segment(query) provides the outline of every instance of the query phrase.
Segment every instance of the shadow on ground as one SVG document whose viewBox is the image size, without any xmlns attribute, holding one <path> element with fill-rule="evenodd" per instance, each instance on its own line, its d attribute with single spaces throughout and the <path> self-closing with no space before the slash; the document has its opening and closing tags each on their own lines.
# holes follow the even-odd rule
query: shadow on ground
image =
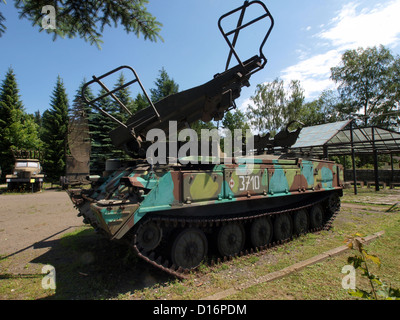
<svg viewBox="0 0 400 320">
<path fill-rule="evenodd" d="M 55 294 L 45 299 L 112 299 L 124 294 L 129 299 L 129 293 L 156 285 L 161 285 L 173 279 L 137 257 L 127 244 L 113 242 L 94 232 L 91 227 L 55 240 L 42 241 L 35 243 L 34 248 L 51 247 L 49 251 L 31 261 L 33 263 L 48 264 L 54 267 L 56 271 L 56 287 Z"/>
</svg>

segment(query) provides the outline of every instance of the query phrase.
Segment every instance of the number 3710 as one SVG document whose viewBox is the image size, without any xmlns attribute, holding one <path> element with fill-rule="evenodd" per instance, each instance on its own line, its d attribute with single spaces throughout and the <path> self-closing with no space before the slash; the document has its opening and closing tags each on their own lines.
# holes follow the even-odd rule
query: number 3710
<svg viewBox="0 0 400 320">
<path fill-rule="evenodd" d="M 240 175 L 239 178 L 239 191 L 246 191 L 250 189 L 251 190 L 256 190 L 260 188 L 260 177 L 258 176 L 244 175 Z"/>
</svg>

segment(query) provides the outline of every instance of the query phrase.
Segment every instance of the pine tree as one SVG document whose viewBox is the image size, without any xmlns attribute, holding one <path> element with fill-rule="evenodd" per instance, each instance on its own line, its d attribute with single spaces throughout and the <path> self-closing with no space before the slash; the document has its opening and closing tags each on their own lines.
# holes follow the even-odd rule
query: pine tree
<svg viewBox="0 0 400 320">
<path fill-rule="evenodd" d="M 153 16 L 148 12 L 146 6 L 149 0 L 122 0 L 116 1 L 112 0 L 98 1 L 65 0 L 15 0 L 15 5 L 19 12 L 20 18 L 25 18 L 31 21 L 33 25 L 39 26 L 41 32 L 43 29 L 43 22 L 44 16 L 42 11 L 45 6 L 51 5 L 54 12 L 48 9 L 48 14 L 55 14 L 55 29 L 51 28 L 46 28 L 46 32 L 52 34 L 54 41 L 58 36 L 72 38 L 78 36 L 93 45 L 94 44 L 100 49 L 102 35 L 105 26 L 116 26 L 121 25 L 126 32 L 135 34 L 138 37 L 143 34 L 145 40 L 156 41 L 158 39 L 163 40 L 159 33 L 162 24 Z M 4 16 L 0 13 L 0 38 L 6 29 Z"/>
<path fill-rule="evenodd" d="M 40 110 L 36 110 L 38 111 L 35 111 L 33 117 L 34 115 L 34 122 L 38 125 L 39 131 L 40 133 L 40 129 L 42 126 L 42 116 L 40 112 Z"/>
<path fill-rule="evenodd" d="M 59 177 L 65 174 L 65 161 L 68 148 L 67 145 L 68 121 L 68 108 L 69 110 L 68 99 L 62 79 L 58 76 L 56 85 L 53 91 L 53 94 L 51 98 L 50 109 L 46 110 L 43 115 L 43 134 L 42 138 L 45 147 L 44 158 L 44 168 L 49 181 L 54 182 L 59 181 Z"/>
<path fill-rule="evenodd" d="M 108 121 L 109 119 L 95 109 L 82 98 L 82 89 L 87 80 L 84 79 L 77 91 L 73 103 L 73 108 L 81 108 L 83 106 L 88 123 L 90 138 L 91 151 L 90 154 L 90 173 L 94 175 L 96 174 L 101 175 L 104 170 L 105 158 L 110 156 L 109 150 L 111 149 L 110 140 L 109 140 L 104 143 L 103 140 L 108 138 L 106 130 L 108 130 L 112 124 Z M 101 106 L 108 110 L 110 109 L 111 101 L 109 97 L 106 97 L 96 104 L 100 107 Z M 87 86 L 83 93 L 89 102 L 95 98 L 90 86 Z M 104 89 L 98 94 L 100 95 L 105 94 Z"/>
<path fill-rule="evenodd" d="M 136 106 L 134 101 L 131 96 L 130 89 L 129 91 L 129 86 L 126 87 L 121 89 L 115 92 L 114 94 L 133 115 L 136 111 Z M 124 122 L 128 119 L 129 115 L 128 112 L 113 99 L 112 98 L 112 103 L 114 107 L 115 113 L 116 118 L 121 121 Z M 117 82 L 114 87 L 115 88 L 122 86 L 126 83 L 125 75 L 121 72 L 118 78 Z"/>
<path fill-rule="evenodd" d="M 91 134 L 92 147 L 91 164 L 91 174 L 97 174 L 101 175 L 105 168 L 105 161 L 108 159 L 115 158 L 114 153 L 115 148 L 109 136 L 109 132 L 116 127 L 115 122 L 101 112 L 97 111 L 93 115 L 93 124 Z M 116 113 L 115 106 L 112 102 L 110 96 L 108 96 L 97 102 L 97 106 L 101 108 L 105 111 L 114 116 Z M 99 91 L 99 96 L 100 96 L 106 93 L 103 89 Z"/>
<path fill-rule="evenodd" d="M 158 78 L 156 79 L 155 83 L 156 87 L 154 89 L 150 89 L 151 97 L 153 103 L 158 101 L 168 96 L 169 95 L 176 93 L 179 91 L 179 85 L 172 79 L 169 76 L 164 68 L 163 68 L 158 72 L 160 73 Z"/>
<path fill-rule="evenodd" d="M 121 89 L 115 92 L 116 97 L 133 115 L 136 111 L 136 105 L 134 100 L 132 99 L 130 90 L 128 85 L 127 87 Z M 123 123 L 126 123 L 130 116 L 128 112 L 114 99 L 112 99 L 112 115 Z M 112 153 L 114 158 L 125 159 L 129 157 L 126 154 L 122 149 L 118 149 L 114 147 Z M 117 82 L 114 87 L 115 88 L 123 86 L 126 82 L 125 75 L 121 72 L 118 78 Z"/>
<path fill-rule="evenodd" d="M 5 31 L 6 29 L 5 23 L 4 25 L 5 18 L 2 14 L 0 11 L 0 38 Z"/>
<path fill-rule="evenodd" d="M 86 163 L 90 162 L 91 144 L 91 140 L 90 131 L 94 130 L 94 125 L 93 120 L 94 114 L 92 109 L 82 96 L 82 88 L 86 81 L 84 79 L 76 93 L 73 100 L 71 109 L 69 111 L 68 140 L 69 151 L 72 157 L 77 161 Z M 88 100 L 92 100 L 94 96 L 89 86 L 84 89 L 84 95 Z"/>
<path fill-rule="evenodd" d="M 0 165 L 2 169 L 3 175 L 10 173 L 14 161 L 12 151 L 12 149 L 39 149 L 41 144 L 37 132 L 37 126 L 34 121 L 32 116 L 26 114 L 20 97 L 15 75 L 13 69 L 9 68 L 0 90 Z"/>
<path fill-rule="evenodd" d="M 148 107 L 149 105 L 147 98 L 143 95 L 145 94 L 138 93 L 135 99 L 136 111 L 137 112 Z"/>
<path fill-rule="evenodd" d="M 91 170 L 91 174 L 101 174 L 104 170 L 106 160 L 114 158 L 121 159 L 125 159 L 128 157 L 124 151 L 115 147 L 112 142 L 109 136 L 109 132 L 116 128 L 119 125 L 102 113 L 95 111 L 93 118 L 93 131 L 91 131 L 92 143 Z M 179 87 L 172 78 L 171 80 L 164 69 L 160 70 L 160 75 L 155 82 L 156 88 L 152 90 L 152 99 L 159 100 L 173 93 L 177 93 Z M 129 89 L 127 87 L 114 93 L 116 97 L 133 113 L 138 111 L 148 106 L 147 99 L 144 98 L 142 94 L 138 94 L 135 100 L 131 98 Z M 127 114 L 117 102 L 109 96 L 108 96 L 99 101 L 96 105 L 124 123 L 127 119 Z M 121 86 L 126 83 L 125 76 L 121 73 L 114 88 Z M 100 90 L 99 96 L 105 94 L 105 90 Z"/>
<path fill-rule="evenodd" d="M 155 88 L 150 89 L 150 98 L 152 101 L 154 103 L 172 94 L 179 92 L 179 86 L 174 80 L 170 78 L 163 66 L 163 68 L 159 72 L 159 76 L 154 83 L 155 84 Z M 148 107 L 149 105 L 148 101 L 144 94 L 138 93 L 134 101 L 135 104 L 136 112 Z"/>
</svg>

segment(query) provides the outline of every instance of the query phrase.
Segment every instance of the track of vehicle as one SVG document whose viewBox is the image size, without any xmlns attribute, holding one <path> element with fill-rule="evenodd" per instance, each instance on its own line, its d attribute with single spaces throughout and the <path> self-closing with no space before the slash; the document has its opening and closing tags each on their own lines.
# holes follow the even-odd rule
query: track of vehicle
<svg viewBox="0 0 400 320">
<path fill-rule="evenodd" d="M 234 257 L 255 254 L 289 241 L 302 234 L 317 232 L 323 230 L 329 230 L 340 209 L 340 199 L 336 190 L 328 193 L 323 197 L 311 203 L 307 203 L 291 208 L 282 208 L 272 211 L 265 210 L 253 211 L 241 215 L 229 216 L 206 217 L 201 219 L 188 217 L 173 217 L 154 215 L 143 220 L 137 228 L 133 229 L 127 237 L 136 254 L 145 261 L 167 273 L 181 279 L 187 278 L 189 272 L 196 269 L 200 260 L 212 265 L 229 260 Z M 307 218 L 301 219 L 306 214 Z M 267 228 L 272 229 L 266 232 Z M 151 236 L 146 238 L 146 234 Z"/>
</svg>

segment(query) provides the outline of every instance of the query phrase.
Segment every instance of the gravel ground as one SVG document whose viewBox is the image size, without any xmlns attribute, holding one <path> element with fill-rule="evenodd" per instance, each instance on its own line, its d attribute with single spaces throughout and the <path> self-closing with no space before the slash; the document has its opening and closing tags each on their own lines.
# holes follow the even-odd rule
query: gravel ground
<svg viewBox="0 0 400 320">
<path fill-rule="evenodd" d="M 18 273 L 22 271 L 23 266 L 36 256 L 41 255 L 51 249 L 52 241 L 59 238 L 64 234 L 84 225 L 81 217 L 77 217 L 77 212 L 65 191 L 46 190 L 39 193 L 27 194 L 0 194 L 0 256 L 14 259 L 14 270 L 10 270 Z"/>
</svg>

